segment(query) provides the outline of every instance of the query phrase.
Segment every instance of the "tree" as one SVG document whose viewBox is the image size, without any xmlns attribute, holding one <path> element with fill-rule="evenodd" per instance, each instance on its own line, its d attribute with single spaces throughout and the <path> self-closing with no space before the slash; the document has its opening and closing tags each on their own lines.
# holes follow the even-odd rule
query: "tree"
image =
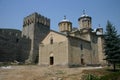
<svg viewBox="0 0 120 80">
<path fill-rule="evenodd" d="M 107 21 L 106 30 L 104 38 L 105 40 L 105 48 L 104 46 L 105 51 L 106 59 L 108 62 L 109 63 L 113 64 L 114 72 L 116 69 L 116 63 L 120 63 L 120 35 L 117 34 L 117 30 L 115 29 L 115 25 L 114 27 L 109 21 Z"/>
</svg>

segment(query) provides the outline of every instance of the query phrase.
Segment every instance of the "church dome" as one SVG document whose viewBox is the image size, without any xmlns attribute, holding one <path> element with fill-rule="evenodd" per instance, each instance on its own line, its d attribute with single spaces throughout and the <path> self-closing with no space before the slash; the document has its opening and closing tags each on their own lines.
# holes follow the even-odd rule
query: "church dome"
<svg viewBox="0 0 120 80">
<path fill-rule="evenodd" d="M 85 12 L 85 10 L 83 10 L 83 14 L 79 17 L 89 17 Z"/>
<path fill-rule="evenodd" d="M 78 18 L 79 25 L 80 29 L 84 29 L 85 28 L 90 29 L 91 27 L 91 22 L 92 18 L 85 13 L 85 10 L 83 10 L 83 14 L 79 17 L 81 18 Z"/>
<path fill-rule="evenodd" d="M 60 21 L 60 23 L 63 22 L 70 22 L 70 20 L 66 19 L 66 16 L 64 16 L 64 19 Z"/>
<path fill-rule="evenodd" d="M 86 14 L 82 14 L 84 15 L 81 15 L 81 17 L 90 17 Z"/>
<path fill-rule="evenodd" d="M 91 17 L 85 13 L 85 10 L 83 10 L 83 13 L 78 20 L 78 21 L 83 18 L 90 18 L 91 20 Z"/>
<path fill-rule="evenodd" d="M 64 16 L 64 19 L 60 21 L 58 25 L 59 27 L 59 31 L 62 32 L 70 32 L 72 29 L 72 24 L 67 18 L 66 20 L 66 16 Z"/>
</svg>

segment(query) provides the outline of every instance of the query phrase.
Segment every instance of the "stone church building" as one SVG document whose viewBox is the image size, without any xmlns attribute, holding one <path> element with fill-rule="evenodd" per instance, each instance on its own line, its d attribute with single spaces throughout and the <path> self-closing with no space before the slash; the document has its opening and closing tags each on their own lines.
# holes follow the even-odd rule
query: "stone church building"
<svg viewBox="0 0 120 80">
<path fill-rule="evenodd" d="M 4 59 L 0 59 L 1 61 L 5 61 L 9 60 L 11 61 L 15 60 L 20 61 L 27 63 L 38 63 L 38 65 L 45 66 L 51 65 L 62 66 L 66 66 L 70 67 L 74 66 L 93 65 L 102 65 L 105 63 L 103 59 L 104 58 L 103 45 L 103 28 L 100 27 L 100 26 L 96 29 L 92 29 L 92 18 L 84 13 L 78 19 L 79 26 L 80 27 L 76 28 L 72 26 L 72 22 L 70 21 L 64 16 L 64 19 L 62 20 L 58 23 L 59 31 L 59 32 L 52 30 L 50 30 L 50 19 L 43 16 L 37 13 L 34 13 L 24 18 L 22 31 L 16 30 L 13 31 L 13 29 L 0 29 L 0 41 L 5 43 L 9 43 L 11 39 L 9 36 L 7 41 L 5 41 L 6 39 L 5 33 L 9 34 L 11 37 L 11 34 L 9 33 L 14 33 L 15 35 L 12 40 L 12 44 L 8 44 L 10 45 L 14 45 L 12 46 L 16 48 L 11 50 L 11 53 L 7 52 L 6 53 L 4 49 L 3 50 L 0 43 L 0 51 L 2 51 L 0 54 L 0 58 L 3 58 L 4 56 Z M 14 57 L 6 57 L 5 54 L 9 55 L 13 55 L 13 53 L 14 53 Z M 9 48 L 6 46 L 4 46 L 4 48 L 9 50 L 11 48 Z M 15 54 L 14 52 L 15 50 L 16 52 Z M 8 60 L 3 60 L 6 59 Z"/>
</svg>

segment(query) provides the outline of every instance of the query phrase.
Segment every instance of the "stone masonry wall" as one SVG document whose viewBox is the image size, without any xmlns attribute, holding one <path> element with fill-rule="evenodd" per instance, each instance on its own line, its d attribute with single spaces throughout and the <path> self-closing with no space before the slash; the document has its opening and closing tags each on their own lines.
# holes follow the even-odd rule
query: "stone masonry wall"
<svg viewBox="0 0 120 80">
<path fill-rule="evenodd" d="M 42 44 L 40 45 L 39 56 L 39 65 L 43 65 L 46 66 L 50 65 L 50 57 L 54 57 L 54 64 L 52 65 L 61 66 L 68 66 L 68 42 L 66 41 L 62 41 L 64 42 L 60 42 L 58 43 L 56 42 L 52 44 L 45 44 L 47 45 Z"/>
<path fill-rule="evenodd" d="M 20 52 L 19 43 L 21 36 L 21 31 L 13 29 L 0 29 L 0 62 L 8 62 L 12 61 L 17 60 L 19 61 L 19 57 L 20 53 L 18 52 Z"/>
<path fill-rule="evenodd" d="M 69 54 L 69 65 L 72 66 L 78 66 L 90 64 L 92 63 L 91 60 L 91 46 L 89 41 L 87 41 L 80 39 L 76 38 L 76 39 L 72 37 L 69 37 L 69 50 L 68 48 Z M 81 59 L 83 59 L 83 63 L 82 64 Z"/>
</svg>

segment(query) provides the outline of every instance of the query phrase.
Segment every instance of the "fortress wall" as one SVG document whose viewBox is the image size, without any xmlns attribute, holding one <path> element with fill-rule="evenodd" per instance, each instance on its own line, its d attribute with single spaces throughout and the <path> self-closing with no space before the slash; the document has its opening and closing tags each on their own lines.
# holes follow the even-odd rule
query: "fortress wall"
<svg viewBox="0 0 120 80">
<path fill-rule="evenodd" d="M 18 59 L 19 51 L 19 41 L 21 37 L 21 31 L 13 29 L 0 29 L 0 62 L 13 61 Z"/>
</svg>

